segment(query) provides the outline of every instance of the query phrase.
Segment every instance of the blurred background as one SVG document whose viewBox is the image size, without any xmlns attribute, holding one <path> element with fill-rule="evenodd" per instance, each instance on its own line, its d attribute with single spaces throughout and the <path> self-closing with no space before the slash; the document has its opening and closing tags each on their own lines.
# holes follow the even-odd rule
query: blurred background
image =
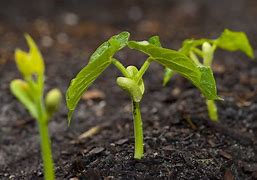
<svg viewBox="0 0 257 180">
<path fill-rule="evenodd" d="M 216 37 L 226 28 L 239 31 L 244 31 L 249 35 L 250 39 L 254 39 L 257 35 L 257 0 L 251 0 L 157 0 L 64 0 L 26 0 L 22 1 L 16 0 L 1 0 L 0 5 L 0 39 L 1 43 L 0 62 L 10 59 L 10 54 L 20 41 L 24 32 L 28 32 L 36 39 L 43 50 L 53 51 L 62 53 L 72 54 L 75 58 L 77 53 L 86 53 L 92 51 L 101 42 L 112 35 L 123 30 L 130 31 L 132 38 L 140 39 L 145 39 L 152 35 L 159 35 L 165 45 L 174 49 L 179 48 L 182 40 L 186 38 Z M 75 46 L 79 47 L 79 52 L 73 52 Z M 257 42 L 253 40 L 252 43 L 256 48 Z"/>
<path fill-rule="evenodd" d="M 21 0 L 0 0 L 0 7 L 0 129 L 0 171 L 2 166 L 10 168 L 6 172 L 21 174 L 18 167 L 24 172 L 40 172 L 39 164 L 40 164 L 38 143 L 35 143 L 38 137 L 38 133 L 35 124 L 26 111 L 9 92 L 9 83 L 12 79 L 20 77 L 15 65 L 13 56 L 15 48 L 27 49 L 23 34 L 28 33 L 33 37 L 39 46 L 47 65 L 46 74 L 46 88 L 59 87 L 64 94 L 71 79 L 87 62 L 88 58 L 97 47 L 111 36 L 122 31 L 129 31 L 133 40 L 144 40 L 153 35 L 160 36 L 163 46 L 173 49 L 179 49 L 183 40 L 187 38 L 216 38 L 227 28 L 236 31 L 243 31 L 247 34 L 254 49 L 257 49 L 257 0 Z M 58 153 L 62 151 L 65 143 L 68 148 L 72 147 L 67 143 L 76 137 L 87 129 L 101 122 L 112 122 L 105 119 L 124 123 L 124 119 L 130 124 L 131 116 L 130 112 L 124 113 L 124 107 L 130 107 L 129 99 L 115 84 L 115 78 L 119 72 L 112 66 L 104 74 L 93 86 L 107 93 L 104 115 L 99 115 L 82 103 L 75 114 L 73 127 L 68 129 L 66 116 L 67 112 L 64 101 L 59 115 L 50 124 L 57 161 L 62 159 Z M 243 93 L 242 88 L 247 93 L 256 90 L 255 81 L 249 82 L 251 78 L 256 80 L 257 69 L 251 61 L 239 52 L 233 53 L 226 52 L 227 56 L 220 56 L 221 50 L 215 57 L 220 68 L 213 69 L 217 76 L 218 91 L 230 93 L 232 89 L 238 95 Z M 163 68 L 154 63 L 144 77 L 147 89 L 145 100 L 151 103 L 142 110 L 145 117 L 149 113 L 149 117 L 157 116 L 155 111 L 150 112 L 151 106 L 156 109 L 163 101 L 162 97 L 169 93 L 171 88 L 167 86 L 166 91 L 158 91 L 162 88 L 161 84 Z M 126 49 L 117 55 L 126 65 L 133 64 L 138 66 L 142 64 L 144 60 L 142 53 Z M 172 82 L 172 87 L 178 87 L 190 93 L 191 84 L 183 78 L 177 79 Z M 192 98 L 195 103 L 185 103 L 187 107 L 191 106 L 193 110 L 203 106 L 203 104 L 197 105 L 194 100 L 199 98 L 199 93 L 195 96 L 183 96 L 187 99 Z M 166 124 L 166 119 L 175 120 L 169 113 L 176 110 L 171 106 L 170 110 L 163 119 Z M 240 119 L 238 107 L 234 109 L 233 120 Z M 233 121 L 231 128 L 239 126 L 239 121 Z M 225 106 L 220 109 L 229 110 L 230 106 Z M 160 112 L 164 109 L 160 105 Z M 78 152 L 75 147 L 73 153 Z M 121 112 L 122 117 L 116 112 Z M 64 166 L 61 161 L 60 167 Z M 249 102 L 253 99 L 251 95 Z M 228 100 L 223 103 L 232 102 Z M 145 132 L 152 132 L 151 129 Z M 71 160 L 69 156 L 67 162 Z M 156 101 L 157 105 L 152 103 Z"/>
<path fill-rule="evenodd" d="M 27 48 L 22 34 L 26 32 L 32 35 L 40 47 L 47 64 L 55 63 L 59 64 L 65 62 L 65 70 L 60 80 L 62 85 L 66 83 L 81 67 L 87 63 L 88 56 L 104 41 L 113 35 L 122 31 L 130 31 L 132 39 L 141 40 L 146 39 L 153 35 L 159 35 L 164 46 L 173 49 L 178 49 L 181 45 L 182 41 L 187 38 L 216 38 L 226 28 L 236 31 L 242 31 L 246 32 L 250 39 L 253 47 L 257 47 L 257 0 L 251 0 L 157 0 L 60 0 L 1 0 L 0 5 L 0 65 L 0 70 L 14 67 L 13 56 L 14 48 L 19 47 Z M 142 63 L 138 59 L 129 55 L 132 51 L 126 51 L 118 54 L 120 59 L 126 59 L 125 63 L 138 65 Z M 54 71 L 49 75 L 59 73 L 57 67 L 50 66 L 47 71 Z"/>
</svg>

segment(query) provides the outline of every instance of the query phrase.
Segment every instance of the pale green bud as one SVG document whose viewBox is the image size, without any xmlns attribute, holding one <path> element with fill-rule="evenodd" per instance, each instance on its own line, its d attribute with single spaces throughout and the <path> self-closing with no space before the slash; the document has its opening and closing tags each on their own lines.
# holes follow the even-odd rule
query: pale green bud
<svg viewBox="0 0 257 180">
<path fill-rule="evenodd" d="M 202 46 L 202 51 L 208 53 L 208 52 L 212 52 L 212 47 L 208 42 L 204 42 Z"/>
<path fill-rule="evenodd" d="M 205 42 L 204 42 L 202 46 L 203 57 L 204 61 L 204 65 L 208 66 L 212 66 L 211 65 L 213 58 L 213 51 L 214 51 L 211 45 L 209 44 L 211 43 Z"/>
<path fill-rule="evenodd" d="M 136 83 L 135 81 L 129 78 L 123 77 L 118 77 L 116 81 L 119 86 L 124 90 L 127 91 L 132 98 L 135 102 L 140 102 L 142 98 L 143 93 L 142 92 L 140 88 Z"/>
<path fill-rule="evenodd" d="M 60 104 L 62 99 L 62 95 L 59 89 L 56 88 L 51 90 L 47 93 L 45 100 L 46 108 L 47 112 L 50 116 L 55 112 L 56 112 Z"/>
</svg>

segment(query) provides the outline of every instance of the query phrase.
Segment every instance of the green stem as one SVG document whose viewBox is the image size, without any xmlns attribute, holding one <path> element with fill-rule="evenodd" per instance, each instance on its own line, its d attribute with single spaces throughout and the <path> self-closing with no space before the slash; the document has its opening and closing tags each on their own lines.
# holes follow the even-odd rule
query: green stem
<svg viewBox="0 0 257 180">
<path fill-rule="evenodd" d="M 212 121 L 217 122 L 218 120 L 218 114 L 216 105 L 214 100 L 206 100 L 206 102 L 208 110 L 209 117 Z"/>
<path fill-rule="evenodd" d="M 134 133 L 135 141 L 134 158 L 136 159 L 140 159 L 142 158 L 144 154 L 143 135 L 143 131 L 141 115 L 139 102 L 137 102 L 133 101 L 132 104 L 133 113 L 134 125 Z"/>
<path fill-rule="evenodd" d="M 203 57 L 203 53 L 200 49 L 196 48 L 191 49 L 195 52 L 193 53 L 196 53 L 198 56 Z"/>
<path fill-rule="evenodd" d="M 126 77 L 129 77 L 129 74 L 126 69 L 118 60 L 113 58 L 112 61 L 112 62 L 116 67 L 117 68 L 119 69 L 122 74 Z"/>
<path fill-rule="evenodd" d="M 201 65 L 201 64 L 198 58 L 195 54 L 194 52 L 190 51 L 189 56 L 197 65 Z"/>
<path fill-rule="evenodd" d="M 149 67 L 153 59 L 152 58 L 148 58 L 144 63 L 137 74 L 135 79 L 136 81 L 137 84 L 142 78 L 144 74 Z"/>
<path fill-rule="evenodd" d="M 51 144 L 48 131 L 47 123 L 39 123 L 40 138 L 41 142 L 41 152 L 43 160 L 44 170 L 44 179 L 47 180 L 53 180 L 55 179 L 54 170 L 54 164 L 52 159 Z"/>
<path fill-rule="evenodd" d="M 217 107 L 214 100 L 206 100 L 207 107 L 208 111 L 209 118 L 214 122 L 217 122 L 218 120 L 218 112 Z M 206 66 L 210 66 L 212 65 L 214 52 L 217 46 L 215 43 L 214 43 L 210 52 L 203 57 L 203 64 Z"/>
<path fill-rule="evenodd" d="M 38 120 L 39 129 L 40 135 L 41 149 L 41 153 L 43 161 L 44 169 L 44 179 L 47 180 L 54 180 L 55 178 L 54 167 L 53 158 L 52 160 L 51 142 L 49 137 L 48 126 L 48 119 L 47 114 L 45 111 L 44 104 L 43 106 L 43 101 L 41 98 L 37 101 L 38 115 L 39 115 Z"/>
</svg>

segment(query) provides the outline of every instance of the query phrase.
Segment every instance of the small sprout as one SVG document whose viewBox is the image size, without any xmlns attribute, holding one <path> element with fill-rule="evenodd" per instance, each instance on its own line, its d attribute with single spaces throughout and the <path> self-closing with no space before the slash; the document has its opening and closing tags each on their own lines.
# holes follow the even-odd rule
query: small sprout
<svg viewBox="0 0 257 180">
<path fill-rule="evenodd" d="M 193 83 L 207 98 L 212 100 L 219 99 L 216 92 L 216 84 L 211 69 L 208 67 L 199 67 L 189 58 L 187 56 L 180 52 L 168 49 L 162 47 L 158 36 L 151 37 L 148 41 L 129 41 L 129 32 L 123 32 L 115 36 L 114 36 L 104 43 L 98 48 L 96 50 L 90 58 L 88 63 L 77 75 L 71 82 L 66 93 L 66 102 L 69 110 L 68 119 L 70 124 L 71 117 L 81 97 L 88 88 L 107 67 L 112 64 L 120 71 L 123 77 L 118 77 L 116 81 L 119 87 L 127 92 L 131 99 L 134 123 L 134 135 L 135 139 L 134 158 L 137 159 L 141 159 L 144 155 L 142 119 L 140 109 L 140 103 L 143 97 L 145 90 L 143 79 L 143 76 L 153 61 L 154 61 L 168 68 L 173 72 L 176 72 L 182 75 Z M 134 66 L 124 67 L 121 62 L 113 57 L 118 51 L 125 47 L 125 46 L 143 52 L 149 56 L 139 70 Z"/>
<path fill-rule="evenodd" d="M 186 55 L 186 56 L 190 57 L 195 64 L 200 67 L 211 67 L 214 55 L 215 49 L 220 48 L 229 51 L 240 51 L 244 53 L 249 57 L 253 59 L 254 55 L 253 50 L 245 33 L 243 32 L 236 32 L 225 29 L 224 31 L 219 38 L 213 40 L 211 39 L 204 39 L 194 40 L 190 39 L 184 41 L 182 47 L 179 51 Z M 216 105 L 214 101 L 214 99 L 208 99 L 208 97 L 206 101 L 209 117 L 214 122 L 218 121 L 218 113 Z M 165 69 L 164 79 L 165 85 L 169 81 L 172 76 L 171 76 L 166 73 L 169 70 Z M 201 58 L 203 62 L 200 62 L 199 58 Z M 221 97 L 220 100 L 222 100 Z M 199 48 L 202 47 L 201 49 Z"/>
<path fill-rule="evenodd" d="M 13 94 L 25 107 L 28 110 L 32 117 L 36 119 L 39 125 L 40 136 L 41 140 L 41 152 L 43 160 L 44 168 L 44 178 L 47 180 L 55 180 L 53 158 L 52 160 L 51 144 L 48 132 L 48 121 L 57 110 L 61 100 L 61 92 L 57 89 L 53 89 L 47 94 L 45 102 L 43 101 L 44 81 L 44 75 L 45 67 L 43 59 L 40 52 L 32 38 L 26 33 L 25 37 L 29 46 L 29 52 L 25 52 L 19 49 L 15 50 L 15 59 L 17 67 L 23 76 L 23 80 L 18 79 L 11 81 L 10 85 L 10 89 Z"/>
<path fill-rule="evenodd" d="M 54 114 L 53 113 L 57 111 L 60 105 L 62 99 L 62 95 L 59 89 L 56 88 L 51 90 L 47 93 L 45 100 L 46 107 L 46 111 L 50 117 Z"/>
</svg>

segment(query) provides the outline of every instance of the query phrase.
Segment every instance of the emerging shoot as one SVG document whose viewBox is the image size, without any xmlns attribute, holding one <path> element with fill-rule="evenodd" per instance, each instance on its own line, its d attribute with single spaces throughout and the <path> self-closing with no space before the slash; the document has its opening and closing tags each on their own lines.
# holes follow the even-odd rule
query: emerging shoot
<svg viewBox="0 0 257 180">
<path fill-rule="evenodd" d="M 17 67 L 23 76 L 23 80 L 19 79 L 13 80 L 10 84 L 10 89 L 13 94 L 25 107 L 29 112 L 33 118 L 37 120 L 39 128 L 41 141 L 41 151 L 44 167 L 44 178 L 47 180 L 55 180 L 53 158 L 52 160 L 51 144 L 48 131 L 48 123 L 53 114 L 57 110 L 62 98 L 60 90 L 56 89 L 49 91 L 46 97 L 45 102 L 43 97 L 44 85 L 44 75 L 45 67 L 43 59 L 40 52 L 32 38 L 26 34 L 25 37 L 30 49 L 28 53 L 18 49 L 15 52 L 15 58 Z"/>
</svg>

